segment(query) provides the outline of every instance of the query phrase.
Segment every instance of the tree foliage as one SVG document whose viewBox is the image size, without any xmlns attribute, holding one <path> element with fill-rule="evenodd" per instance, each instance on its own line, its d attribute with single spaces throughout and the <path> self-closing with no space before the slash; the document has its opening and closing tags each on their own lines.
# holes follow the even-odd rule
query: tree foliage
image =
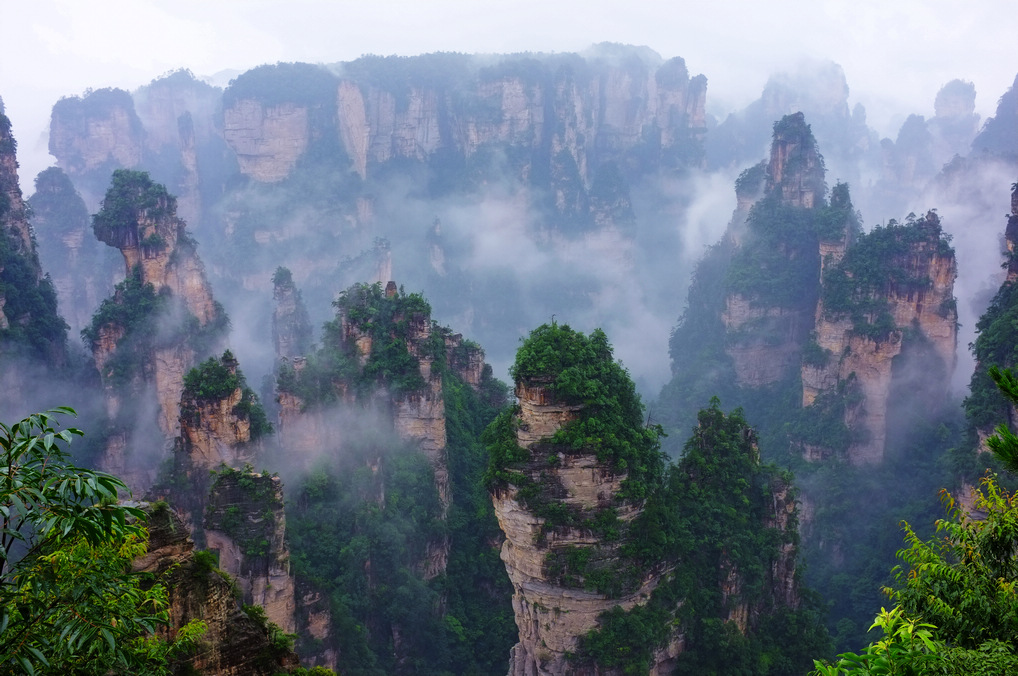
<svg viewBox="0 0 1018 676">
<path fill-rule="evenodd" d="M 759 462 L 754 434 L 738 410 L 725 416 L 716 398 L 709 408 L 699 412 L 699 425 L 685 446 L 685 457 L 669 467 L 663 485 L 650 496 L 642 513 L 635 519 L 624 549 L 642 571 L 661 561 L 673 567 L 645 604 L 624 612 L 619 606 L 601 616 L 597 627 L 582 638 L 578 660 L 631 674 L 647 673 L 655 648 L 662 646 L 676 626 L 682 626 L 686 642 L 677 673 L 760 674 L 786 674 L 805 667 L 811 657 L 830 644 L 815 598 L 806 591 L 800 608 L 783 607 L 774 595 L 778 585 L 772 575 L 783 544 L 797 544 L 794 519 L 782 529 L 773 522 L 775 494 L 789 490 L 790 478 Z M 741 603 L 758 611 L 744 634 L 729 619 L 734 608 Z M 728 571 L 739 577 L 738 592 L 721 594 L 721 580 Z"/>
<path fill-rule="evenodd" d="M 642 402 L 626 369 L 613 358 L 612 348 L 604 332 L 597 328 L 588 336 L 555 322 L 537 327 L 521 345 L 510 373 L 516 382 L 525 385 L 544 385 L 565 403 L 582 406 L 577 419 L 563 426 L 550 441 L 570 452 L 584 451 L 596 454 L 598 461 L 611 464 L 616 471 L 627 475 L 619 499 L 641 499 L 646 496 L 648 488 L 660 480 L 664 466 L 659 447 L 660 427 L 644 425 Z M 494 456 L 489 478 L 496 479 L 505 469 Z M 506 457 L 503 462 L 512 462 L 512 458 Z"/>
<path fill-rule="evenodd" d="M 141 509 L 117 503 L 119 493 L 127 493 L 127 486 L 114 476 L 73 466 L 64 446 L 81 433 L 77 428 L 58 429 L 57 414 L 74 415 L 73 410 L 64 408 L 30 416 L 11 426 L 0 423 L 0 515 L 2 522 L 0 560 L 0 665 L 5 673 L 166 674 L 173 647 L 153 635 L 158 627 L 167 623 L 166 589 L 129 571 L 131 561 L 146 551 L 145 513 Z M 202 629 L 194 624 L 181 634 L 178 649 L 192 642 Z"/>
<path fill-rule="evenodd" d="M 940 493 L 949 514 L 936 522 L 937 538 L 922 540 L 908 523 L 903 523 L 906 546 L 897 552 L 904 565 L 895 568 L 897 585 L 886 590 L 897 605 L 890 612 L 882 609 L 871 629 L 879 627 L 885 636 L 870 645 L 860 654 L 844 653 L 834 665 L 815 662 L 816 676 L 863 676 L 871 674 L 1012 674 L 1018 667 L 1018 495 L 1002 488 L 993 474 L 983 477 L 979 490 L 972 489 L 972 502 L 967 504 L 957 502 L 946 490 Z M 1003 424 L 989 446 L 1010 467 L 1018 441 Z M 1010 371 L 992 367 L 991 374 L 1008 400 L 1018 403 L 1018 381 Z"/>
</svg>

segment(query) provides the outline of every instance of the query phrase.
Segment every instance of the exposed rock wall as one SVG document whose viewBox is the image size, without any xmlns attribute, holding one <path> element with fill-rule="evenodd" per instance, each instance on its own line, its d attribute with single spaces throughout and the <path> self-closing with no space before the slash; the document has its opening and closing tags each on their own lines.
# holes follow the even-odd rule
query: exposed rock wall
<svg viewBox="0 0 1018 676">
<path fill-rule="evenodd" d="M 290 103 L 273 106 L 267 106 L 253 99 L 242 99 L 224 110 L 223 131 L 226 142 L 236 155 L 242 173 L 259 181 L 268 183 L 280 181 L 288 175 L 309 145 L 310 131 L 307 108 Z"/>
<path fill-rule="evenodd" d="M 619 598 L 610 598 L 594 592 L 561 586 L 552 579 L 547 568 L 549 557 L 570 547 L 598 545 L 598 538 L 589 531 L 571 528 L 557 528 L 548 533 L 543 520 L 525 507 L 518 498 L 518 487 L 511 484 L 493 494 L 495 513 L 505 538 L 500 554 L 514 587 L 513 606 L 520 639 L 511 651 L 509 676 L 530 676 L 574 673 L 567 656 L 577 651 L 579 638 L 596 626 L 599 615 L 617 605 L 627 609 L 645 602 L 660 580 L 662 571 L 649 571 L 635 590 Z M 585 514 L 613 503 L 625 477 L 613 471 L 590 452 L 558 453 L 558 462 L 549 465 L 547 455 L 556 452 L 542 443 L 563 425 L 576 418 L 582 407 L 558 402 L 544 383 L 520 382 L 515 390 L 520 407 L 516 437 L 518 445 L 532 452 L 533 458 L 523 471 L 530 479 L 558 487 L 556 492 L 565 504 Z M 639 514 L 640 509 L 636 504 L 624 503 L 618 507 L 619 520 L 627 523 Z M 665 661 L 667 649 L 659 658 Z"/>
<path fill-rule="evenodd" d="M 721 319 L 727 334 L 725 350 L 734 363 L 736 380 L 739 386 L 756 388 L 772 384 L 785 378 L 798 367 L 802 348 L 813 325 L 812 308 L 799 303 L 776 303 L 767 298 L 748 297 L 741 293 L 729 293 L 725 298 Z M 778 201 L 781 207 L 813 211 L 823 203 L 825 190 L 823 161 L 802 112 L 783 118 L 775 127 L 770 156 L 762 177 L 757 178 L 758 167 L 744 174 L 737 189 L 738 204 L 728 235 L 739 247 L 783 246 L 772 242 L 762 245 L 753 240 L 763 235 L 747 230 L 753 226 L 747 223 L 744 215 L 758 195 L 756 187 L 762 178 L 763 194 Z M 796 264 L 796 251 L 791 245 L 780 250 L 790 265 Z M 807 296 L 815 290 L 804 289 L 800 292 Z"/>
<path fill-rule="evenodd" d="M 205 472 L 216 469 L 223 465 L 238 467 L 256 458 L 255 448 L 251 445 L 251 425 L 249 417 L 236 414 L 236 408 L 242 398 L 242 390 L 238 387 L 224 399 L 206 400 L 185 396 L 181 406 L 183 412 L 181 418 L 181 439 L 190 464 L 199 471 Z"/>
<path fill-rule="evenodd" d="M 844 422 L 851 428 L 863 432 L 861 441 L 856 441 L 848 451 L 848 458 L 855 464 L 870 464 L 882 461 L 887 437 L 887 414 L 894 373 L 894 361 L 909 340 L 927 340 L 946 377 L 940 385 L 946 397 L 955 363 L 957 342 L 957 312 L 954 306 L 954 283 L 957 273 L 954 253 L 943 249 L 938 217 L 932 212 L 914 227 L 922 231 L 922 238 L 908 243 L 903 253 L 887 263 L 888 270 L 893 270 L 898 278 L 909 278 L 919 283 L 897 285 L 891 281 L 883 288 L 868 292 L 886 303 L 894 328 L 883 335 L 866 334 L 846 314 L 833 312 L 825 308 L 823 298 L 818 302 L 814 335 L 816 343 L 828 355 L 824 364 L 802 363 L 803 407 L 810 406 L 822 393 L 835 391 L 840 384 L 853 380 L 862 396 L 860 403 L 847 409 Z"/>
<path fill-rule="evenodd" d="M 282 483 L 278 477 L 241 471 L 223 472 L 213 485 L 205 512 L 205 536 L 208 548 L 218 554 L 220 567 L 235 578 L 242 592 L 244 603 L 263 606 L 268 619 L 290 633 L 295 628 L 295 584 L 290 571 L 288 547 L 286 543 Z"/>
<path fill-rule="evenodd" d="M 799 112 L 786 118 L 776 125 L 767 173 L 767 185 L 765 189 L 768 193 L 777 188 L 781 189 L 781 200 L 785 205 L 812 209 L 823 200 L 825 190 L 823 161 L 811 135 L 804 136 L 800 131 L 805 124 L 803 114 Z"/>
<path fill-rule="evenodd" d="M 186 230 L 185 223 L 176 217 L 175 199 L 165 194 L 150 205 L 138 204 L 123 215 L 124 221 L 111 228 L 96 228 L 96 235 L 103 242 L 120 250 L 124 259 L 126 274 L 131 275 L 138 269 L 142 284 L 151 284 L 157 295 L 167 295 L 170 299 L 169 308 L 165 315 L 154 319 L 160 323 L 160 332 L 172 333 L 176 329 L 180 338 L 177 342 L 155 348 L 149 358 L 148 368 L 143 370 L 145 380 L 154 386 L 159 407 L 158 424 L 167 441 L 179 435 L 180 401 L 184 376 L 201 355 L 196 355 L 187 334 L 210 325 L 221 325 L 224 318 L 222 308 L 214 300 L 205 274 L 204 267 Z M 117 345 L 124 334 L 123 327 L 107 325 L 99 327 L 99 335 L 103 338 L 94 347 L 94 358 L 102 373 L 111 353 L 110 344 Z M 179 332 L 188 322 L 189 315 L 197 321 L 197 327 Z M 133 193 L 122 197 L 126 199 L 142 199 Z M 107 389 L 113 389 L 107 382 Z"/>
<path fill-rule="evenodd" d="M 425 161 L 441 149 L 451 149 L 468 158 L 483 148 L 504 145 L 522 146 L 537 150 L 550 147 L 553 155 L 564 149 L 571 154 L 583 179 L 589 182 L 598 163 L 613 160 L 642 143 L 647 129 L 659 130 L 662 150 L 682 146 L 705 131 L 706 77 L 690 77 L 682 58 L 651 65 L 634 57 L 624 62 L 593 59 L 587 68 L 573 62 L 558 70 L 552 64 L 526 65 L 548 71 L 538 76 L 519 74 L 509 65 L 500 76 L 469 63 L 454 96 L 449 87 L 408 77 L 406 90 L 389 89 L 372 79 L 346 75 L 335 80 L 335 130 L 319 129 L 306 103 L 276 102 L 270 106 L 252 98 L 238 98 L 223 109 L 223 135 L 236 156 L 243 174 L 261 182 L 276 182 L 288 176 L 317 133 L 335 133 L 354 169 L 363 179 L 375 167 L 397 158 Z M 465 99 L 476 103 L 462 106 Z"/>
<path fill-rule="evenodd" d="M 53 108 L 50 125 L 49 151 L 57 160 L 58 166 L 74 178 L 101 168 L 134 168 L 141 162 L 145 143 L 145 131 L 135 111 L 133 100 L 125 90 L 105 89 L 88 93 L 84 96 L 61 99 Z"/>
<path fill-rule="evenodd" d="M 300 293 L 293 282 L 289 270 L 280 267 L 274 278 L 273 296 L 275 303 L 272 321 L 273 343 L 277 360 L 303 356 L 307 353 L 311 345 L 312 332 L 310 319 Z"/>
<path fill-rule="evenodd" d="M 801 347 L 813 323 L 807 313 L 799 309 L 791 308 L 759 306 L 741 295 L 734 294 L 726 297 L 724 310 L 721 317 L 727 331 L 733 338 L 726 347 L 726 351 L 733 361 L 738 385 L 746 387 L 761 387 L 781 380 L 791 369 L 799 365 Z"/>
<path fill-rule="evenodd" d="M 146 132 L 144 142 L 145 163 L 158 166 L 158 174 L 161 179 L 174 181 L 170 188 L 177 196 L 179 213 L 184 220 L 194 225 L 202 223 L 202 182 L 199 165 L 207 159 L 206 149 L 222 148 L 221 131 L 217 130 L 217 111 L 221 103 L 222 91 L 196 79 L 187 71 L 177 71 L 133 92 L 135 110 Z"/>
<path fill-rule="evenodd" d="M 7 117 L 0 113 L 0 197 L 7 208 L 0 210 L 0 225 L 13 235 L 23 254 L 34 260 L 34 249 L 18 175 L 18 164 L 16 154 L 16 143 L 11 131 L 11 124 Z M 41 269 L 36 273 L 41 277 Z"/>
<path fill-rule="evenodd" d="M 134 570 L 166 577 L 171 625 L 163 633 L 171 639 L 181 627 L 195 619 L 203 620 L 209 627 L 201 640 L 202 649 L 186 663 L 196 673 L 206 676 L 269 676 L 298 667 L 297 656 L 291 651 L 281 651 L 273 645 L 268 630 L 241 610 L 230 580 L 194 558 L 194 546 L 181 519 L 168 509 L 156 509 L 149 518 L 149 551 L 133 563 Z"/>
<path fill-rule="evenodd" d="M 92 232 L 90 215 L 82 198 L 75 189 L 69 177 L 59 167 L 51 167 L 38 174 L 35 182 L 36 191 L 29 199 L 33 214 L 33 229 L 37 238 L 39 255 L 43 267 L 50 276 L 57 294 L 61 314 L 70 326 L 72 335 L 77 335 L 90 323 L 92 315 L 102 299 L 112 292 L 120 263 L 116 254 L 96 240 Z"/>
<path fill-rule="evenodd" d="M 62 365 L 66 359 L 66 325 L 57 312 L 57 301 L 49 280 L 43 276 L 29 219 L 30 211 L 23 198 L 18 176 L 17 145 L 11 130 L 11 122 L 2 112 L 0 101 L 0 236 L 3 240 L 0 250 L 0 353 L 16 352 L 21 356 L 40 362 L 43 367 Z M 23 363 L 7 362 L 1 380 L 0 403 L 12 404 L 18 411 L 23 411 L 25 391 L 37 389 L 40 375 L 30 373 Z"/>
<path fill-rule="evenodd" d="M 464 342 L 462 334 L 454 334 L 450 332 L 444 335 L 447 362 L 452 370 L 465 382 L 476 390 L 480 386 L 484 372 L 485 362 L 485 353 L 478 345 L 468 342 Z"/>
</svg>

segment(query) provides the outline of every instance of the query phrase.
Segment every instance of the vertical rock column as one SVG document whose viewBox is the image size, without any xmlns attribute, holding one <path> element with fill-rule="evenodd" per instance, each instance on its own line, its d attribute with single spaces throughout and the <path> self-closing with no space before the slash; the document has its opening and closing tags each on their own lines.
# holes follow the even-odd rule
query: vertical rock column
<svg viewBox="0 0 1018 676">
<path fill-rule="evenodd" d="M 595 592 L 560 585 L 548 571 L 548 559 L 572 547 L 593 547 L 599 545 L 598 538 L 587 530 L 571 528 L 545 529 L 545 520 L 537 516 L 520 501 L 519 487 L 511 484 L 493 494 L 495 514 L 507 540 L 502 545 L 501 557 L 514 587 L 513 606 L 520 640 L 511 651 L 509 676 L 534 676 L 572 673 L 572 666 L 567 656 L 577 651 L 580 637 L 596 626 L 598 615 L 618 605 L 626 609 L 645 602 L 660 578 L 650 573 L 635 591 L 618 598 L 610 598 Z M 562 453 L 546 442 L 560 427 L 576 419 L 582 407 L 559 402 L 544 383 L 519 382 L 516 389 L 520 407 L 516 437 L 518 445 L 532 453 L 522 473 L 557 496 L 566 507 L 589 515 L 601 507 L 612 505 L 625 477 L 599 461 L 594 453 L 585 451 Z M 618 507 L 618 518 L 625 523 L 638 516 L 639 507 L 624 503 Z M 553 455 L 557 458 L 553 464 L 548 459 Z"/>
</svg>

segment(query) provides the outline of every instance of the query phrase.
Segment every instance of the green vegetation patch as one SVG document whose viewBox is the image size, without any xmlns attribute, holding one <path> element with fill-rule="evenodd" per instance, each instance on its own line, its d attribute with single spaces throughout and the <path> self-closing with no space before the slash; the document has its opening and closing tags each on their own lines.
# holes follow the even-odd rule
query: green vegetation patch
<svg viewBox="0 0 1018 676">
<path fill-rule="evenodd" d="M 269 555 L 276 528 L 276 515 L 283 508 L 281 497 L 276 491 L 276 475 L 255 472 L 249 464 L 239 470 L 223 466 L 215 472 L 204 517 L 204 529 L 223 531 L 236 542 L 246 557 L 241 571 L 246 574 L 261 564 L 257 561 Z"/>
<path fill-rule="evenodd" d="M 564 452 L 594 452 L 599 462 L 608 463 L 618 472 L 627 475 L 618 499 L 641 499 L 646 496 L 647 487 L 659 479 L 663 470 L 663 459 L 659 449 L 660 426 L 645 426 L 642 403 L 628 372 L 613 357 L 612 348 L 604 332 L 597 328 L 588 336 L 553 322 L 535 329 L 520 347 L 510 373 L 518 384 L 546 386 L 561 402 L 581 406 L 577 419 L 563 426 L 549 441 Z M 493 485 L 509 466 L 523 456 L 497 441 L 499 459 L 494 456 L 489 471 L 489 480 Z M 498 436 L 503 438 L 513 425 L 500 415 Z"/>
<path fill-rule="evenodd" d="M 921 219 L 911 213 L 903 224 L 892 219 L 886 226 L 877 226 L 871 232 L 861 234 L 838 264 L 824 274 L 822 297 L 825 311 L 829 317 L 849 316 L 853 323 L 853 332 L 877 340 L 885 340 L 897 328 L 891 315 L 887 297 L 892 294 L 918 293 L 930 289 L 933 283 L 930 277 L 913 273 L 914 266 L 909 263 L 914 258 L 953 257 L 954 253 L 950 245 L 950 236 L 943 234 L 937 213 L 931 211 Z"/>
<path fill-rule="evenodd" d="M 269 64 L 259 66 L 243 73 L 231 81 L 223 94 L 223 104 L 225 108 L 232 107 L 238 101 L 244 99 L 252 99 L 266 105 L 280 105 L 288 103 L 306 106 L 325 105 L 335 108 L 339 79 L 322 66 L 304 63 L 281 63 Z"/>
<path fill-rule="evenodd" d="M 93 229 L 97 238 L 108 243 L 131 242 L 137 244 L 139 218 L 145 217 L 155 220 L 174 215 L 176 208 L 176 199 L 168 193 L 164 185 L 153 182 L 147 172 L 122 169 L 113 172 L 110 186 L 106 193 L 100 210 L 93 218 Z"/>
<path fill-rule="evenodd" d="M 220 358 L 211 357 L 188 372 L 184 377 L 181 412 L 183 416 L 191 416 L 196 425 L 199 414 L 198 405 L 230 398 L 238 388 L 242 391 L 240 400 L 233 410 L 234 415 L 249 419 L 251 439 L 254 440 L 274 430 L 255 392 L 247 386 L 245 377 L 238 367 L 238 363 L 231 351 L 226 350 Z"/>
<path fill-rule="evenodd" d="M 322 347 L 310 354 L 299 371 L 291 365 L 282 365 L 277 375 L 278 391 L 298 395 L 306 407 L 315 407 L 336 401 L 341 387 L 350 387 L 358 393 L 365 393 L 384 385 L 398 394 L 421 390 L 426 384 L 421 374 L 418 359 L 410 353 L 409 343 L 419 332 L 431 330 L 431 339 L 418 346 L 422 357 L 433 357 L 437 363 L 445 361 L 443 333 L 430 320 L 430 306 L 421 294 L 399 291 L 390 297 L 386 295 L 380 283 L 355 285 L 344 291 L 334 303 L 338 317 L 323 326 Z M 370 351 L 362 368 L 357 345 L 357 337 L 368 338 L 371 344 Z M 357 335 L 344 335 L 344 318 Z"/>
<path fill-rule="evenodd" d="M 618 606 L 599 617 L 598 627 L 582 637 L 579 652 L 573 657 L 577 663 L 618 669 L 627 674 L 648 673 L 655 648 L 662 647 L 677 626 L 683 627 L 686 643 L 677 673 L 742 673 L 779 674 L 801 672 L 810 664 L 810 655 L 826 654 L 830 644 L 815 600 L 806 595 L 797 609 L 787 608 L 776 595 L 779 591 L 771 572 L 784 544 L 797 544 L 797 524 L 791 518 L 782 530 L 773 525 L 774 495 L 783 492 L 786 500 L 794 500 L 790 476 L 759 462 L 755 436 L 738 409 L 726 416 L 715 399 L 709 408 L 699 413 L 699 424 L 679 463 L 670 466 L 662 482 L 632 525 L 631 537 L 622 550 L 647 568 L 654 563 L 668 562 L 670 568 L 648 602 L 627 612 Z M 735 605 L 743 604 L 764 610 L 743 635 L 728 617 Z M 720 593 L 720 581 L 730 572 L 739 576 L 740 586 L 727 598 Z"/>
</svg>

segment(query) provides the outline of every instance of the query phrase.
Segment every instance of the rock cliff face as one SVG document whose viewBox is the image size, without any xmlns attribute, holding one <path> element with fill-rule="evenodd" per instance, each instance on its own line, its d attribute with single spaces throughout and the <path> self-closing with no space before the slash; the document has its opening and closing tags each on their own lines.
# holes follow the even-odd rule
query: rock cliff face
<svg viewBox="0 0 1018 676">
<path fill-rule="evenodd" d="M 184 220 L 196 226 L 202 223 L 203 211 L 202 191 L 209 186 L 203 184 L 202 173 L 208 173 L 205 165 L 216 164 L 224 149 L 221 133 L 217 128 L 217 113 L 221 99 L 221 90 L 198 80 L 188 71 L 182 70 L 161 78 L 138 90 L 132 95 L 138 117 L 145 130 L 143 165 L 150 166 L 159 180 L 166 181 L 170 189 L 177 195 L 179 213 Z"/>
<path fill-rule="evenodd" d="M 253 473 L 251 463 L 265 458 L 262 436 L 271 431 L 259 402 L 246 383 L 232 354 L 228 351 L 218 358 L 210 358 L 188 373 L 180 404 L 180 436 L 176 441 L 170 470 L 149 493 L 169 501 L 177 509 L 198 542 L 218 555 L 220 567 L 236 579 L 246 604 L 263 606 L 270 620 L 289 632 L 294 630 L 295 584 L 289 570 L 289 554 L 286 542 L 281 481 L 279 477 Z"/>
<path fill-rule="evenodd" d="M 38 243 L 40 262 L 51 277 L 57 293 L 61 313 L 75 335 L 88 325 L 101 300 L 113 292 L 114 278 L 120 267 L 119 257 L 96 240 L 91 230 L 90 216 L 83 200 L 74 187 L 69 177 L 59 168 L 52 167 L 40 173 L 35 182 L 36 191 L 29 199 L 33 214 L 33 227 Z"/>
<path fill-rule="evenodd" d="M 731 291 L 726 295 L 721 319 L 727 332 L 726 351 L 734 364 L 736 381 L 739 386 L 755 388 L 772 384 L 784 379 L 799 363 L 799 354 L 813 324 L 812 309 L 809 305 L 810 291 L 804 291 L 801 298 L 790 298 L 777 302 L 752 287 L 743 291 Z M 825 190 L 823 161 L 802 113 L 786 116 L 775 126 L 770 158 L 763 175 L 763 194 L 775 210 L 782 210 L 780 218 L 807 218 L 824 200 Z M 740 215 L 755 192 L 751 189 L 758 179 L 753 173 L 746 175 L 740 188 L 740 203 L 728 235 L 744 251 L 750 265 L 757 267 L 760 256 L 752 253 L 754 249 L 772 248 L 777 262 L 770 265 L 791 266 L 809 265 L 798 245 L 787 239 L 769 242 L 766 231 L 747 235 Z M 763 221 L 762 206 L 756 221 Z M 777 270 L 767 270 L 764 274 L 774 275 Z M 809 238 L 811 234 L 803 233 L 799 237 Z"/>
<path fill-rule="evenodd" d="M 702 638 L 712 623 L 767 642 L 766 618 L 778 608 L 795 614 L 801 603 L 795 573 L 796 494 L 788 480 L 761 465 L 755 434 L 738 412 L 726 416 L 715 401 L 701 412 L 682 459 L 666 468 L 658 452 L 658 430 L 646 425 L 641 404 L 600 330 L 587 337 L 555 324 L 539 327 L 522 343 L 513 367 L 517 405 L 499 416 L 486 432 L 491 458 L 488 475 L 496 517 L 505 535 L 501 556 L 514 588 L 513 603 L 519 639 L 511 654 L 509 676 L 574 674 L 671 673 L 688 671 L 691 664 L 723 664 L 708 654 L 715 644 Z M 728 539 L 760 543 L 740 552 Z"/>
<path fill-rule="evenodd" d="M 589 182 L 598 163 L 618 156 L 642 143 L 649 128 L 659 132 L 661 149 L 667 153 L 682 146 L 706 129 L 705 112 L 706 77 L 690 77 L 682 59 L 676 58 L 663 63 L 647 64 L 634 57 L 616 62 L 594 58 L 591 71 L 584 70 L 581 60 L 565 61 L 555 74 L 537 61 L 482 69 L 466 60 L 450 71 L 463 70 L 462 81 L 440 85 L 410 84 L 405 91 L 379 86 L 375 77 L 341 77 L 334 86 L 339 139 L 355 170 L 364 178 L 374 168 L 396 158 L 425 161 L 440 149 L 452 149 L 468 158 L 486 147 L 509 145 L 538 149 L 550 145 L 553 155 L 566 148 L 583 178 Z M 308 130 L 306 112 L 295 106 L 267 109 L 244 99 L 226 109 L 228 141 L 240 158 L 244 174 L 269 182 L 283 178 L 307 147 Z M 347 71 L 370 73 L 371 63 L 356 63 Z M 465 98 L 477 101 L 468 109 L 455 105 L 455 100 Z M 449 95 L 454 85 L 457 99 Z"/>
<path fill-rule="evenodd" d="M 295 286 L 290 271 L 285 268 L 278 268 L 273 278 L 273 297 L 276 303 L 273 315 L 272 324 L 273 343 L 277 360 L 303 356 L 310 350 L 312 334 L 310 319 L 299 290 Z"/>
<path fill-rule="evenodd" d="M 282 483 L 278 477 L 243 471 L 222 470 L 212 486 L 204 518 L 204 533 L 208 549 L 218 554 L 220 567 L 236 579 L 242 593 L 244 603 L 262 606 L 269 620 L 280 626 L 285 632 L 293 632 L 295 627 L 295 585 L 290 570 L 288 547 L 286 543 Z"/>
<path fill-rule="evenodd" d="M 242 387 L 238 386 L 222 397 L 202 397 L 185 390 L 180 405 L 182 413 L 180 418 L 182 450 L 188 459 L 188 464 L 199 472 L 213 471 L 223 465 L 231 467 L 239 467 L 257 458 L 257 444 L 252 443 L 252 424 L 250 415 L 241 411 L 241 403 L 249 393 L 245 393 Z M 233 361 L 228 368 L 236 375 L 236 362 Z"/>
<path fill-rule="evenodd" d="M 735 184 L 739 205 L 722 243 L 702 261 L 704 281 L 691 287 L 689 307 L 672 340 L 672 357 L 676 372 L 675 391 L 716 392 L 751 408 L 761 391 L 801 400 L 804 411 L 787 421 L 794 446 L 811 460 L 837 455 L 859 465 L 882 461 L 888 440 L 888 412 L 901 403 L 891 396 L 896 387 L 926 393 L 930 411 L 947 398 L 957 342 L 957 313 L 952 289 L 957 272 L 955 257 L 935 212 L 863 233 L 846 184 L 839 183 L 827 192 L 824 177 L 824 162 L 802 113 L 787 116 L 775 124 L 770 160 L 745 171 Z M 774 413 L 762 410 L 756 415 L 774 420 Z M 710 358 L 690 358 L 702 353 Z"/>
<path fill-rule="evenodd" d="M 16 353 L 51 366 L 61 366 L 66 360 L 66 324 L 57 314 L 57 298 L 50 279 L 43 276 L 29 220 L 29 211 L 23 199 L 17 171 L 16 142 L 11 131 L 11 121 L 3 114 L 0 100 L 0 354 Z M 24 369 L 9 361 L 0 378 L 0 400 L 11 402 L 19 411 L 24 404 L 24 393 L 31 385 Z"/>
<path fill-rule="evenodd" d="M 549 533 L 544 520 L 519 501 L 519 486 L 511 484 L 493 494 L 494 511 L 505 536 L 501 556 L 514 587 L 513 604 L 520 641 L 511 652 L 509 674 L 513 676 L 573 673 L 567 655 L 577 652 L 580 637 L 596 626 L 599 615 L 617 605 L 627 609 L 646 602 L 661 578 L 661 571 L 652 571 L 645 576 L 634 591 L 613 599 L 599 593 L 561 585 L 548 570 L 549 560 L 574 548 L 599 545 L 599 538 L 588 530 L 580 528 L 555 528 Z M 576 419 L 582 406 L 563 403 L 543 383 L 519 381 L 515 390 L 520 405 L 516 441 L 534 457 L 522 472 L 528 480 L 554 486 L 562 503 L 586 516 L 615 503 L 626 474 L 619 474 L 590 451 L 564 452 L 544 443 L 562 426 Z M 635 518 L 640 510 L 639 503 L 625 501 L 618 508 L 618 517 L 624 524 Z M 548 453 L 556 454 L 557 462 L 548 464 Z"/>
<path fill-rule="evenodd" d="M 54 105 L 51 118 L 49 149 L 51 154 L 57 158 L 59 167 L 72 176 L 79 176 L 100 168 L 134 168 L 141 162 L 145 139 L 145 130 L 135 111 L 133 100 L 128 92 L 118 89 L 102 89 L 88 92 L 84 97 L 70 97 L 62 99 Z"/>
<path fill-rule="evenodd" d="M 241 610 L 229 577 L 195 556 L 194 546 L 181 520 L 170 509 L 156 507 L 151 514 L 149 522 L 149 548 L 146 554 L 134 562 L 134 570 L 166 577 L 170 610 L 170 625 L 164 632 L 171 639 L 179 629 L 193 619 L 203 620 L 209 627 L 201 639 L 202 649 L 185 663 L 196 673 L 208 676 L 272 675 L 289 671 L 299 664 L 293 651 L 278 648 L 268 627 Z"/>
<path fill-rule="evenodd" d="M 825 288 L 816 310 L 815 342 L 826 356 L 802 366 L 803 406 L 808 408 L 821 394 L 833 392 L 851 380 L 862 396 L 856 404 L 846 408 L 844 422 L 849 428 L 862 432 L 846 452 L 854 464 L 870 464 L 882 460 L 887 436 L 887 410 L 894 376 L 895 359 L 910 342 L 928 342 L 932 354 L 925 368 L 946 376 L 932 387 L 940 387 L 940 395 L 946 396 L 954 367 L 957 342 L 957 313 L 954 303 L 953 287 L 957 271 L 953 250 L 943 241 L 938 216 L 932 211 L 922 220 L 902 226 L 893 225 L 862 237 L 859 242 L 827 270 L 822 282 Z M 880 263 L 884 273 L 880 279 L 867 279 L 861 266 L 874 255 L 869 252 L 882 245 L 894 252 Z M 838 298 L 838 288 L 848 279 L 854 284 L 850 303 Z M 806 455 L 823 455 L 823 451 L 812 449 Z"/>
<path fill-rule="evenodd" d="M 332 331 L 326 331 L 327 348 L 348 354 L 359 372 L 343 378 L 334 378 L 329 384 L 329 398 L 349 405 L 365 397 L 381 402 L 391 417 L 393 428 L 400 438 L 415 444 L 431 461 L 440 498 L 447 508 L 449 499 L 446 420 L 441 370 L 435 367 L 437 357 L 473 388 L 479 387 L 485 370 L 484 353 L 478 346 L 445 328 L 434 325 L 429 312 L 412 310 L 414 296 L 406 297 L 391 280 L 383 293 L 380 287 L 359 287 L 347 292 L 353 304 L 340 311 Z M 278 391 L 280 435 L 285 445 L 300 455 L 312 456 L 321 448 L 342 446 L 343 431 L 337 428 L 316 403 L 306 401 L 296 389 L 284 384 Z M 377 362 L 401 347 L 410 359 L 405 362 L 411 373 L 388 373 L 365 391 L 364 386 L 370 384 L 379 367 Z M 396 310 L 383 309 L 378 317 L 371 314 L 379 309 L 362 306 L 359 294 L 381 294 Z M 301 356 L 283 360 L 284 366 L 296 380 L 312 375 L 304 371 L 308 361 Z M 394 376 L 413 382 L 413 387 L 402 386 L 389 380 Z M 388 324 L 394 333 L 382 335 L 377 328 Z M 382 313 L 396 313 L 383 318 Z"/>
<path fill-rule="evenodd" d="M 167 299 L 163 312 L 146 320 L 153 323 L 150 331 L 175 337 L 161 340 L 151 346 L 151 352 L 140 357 L 144 363 L 140 378 L 154 387 L 158 404 L 158 426 L 167 439 L 174 439 L 179 433 L 180 403 L 184 375 L 197 361 L 202 350 L 213 351 L 226 322 L 224 310 L 214 300 L 193 240 L 187 235 L 185 223 L 176 217 L 175 199 L 142 172 L 117 172 L 93 226 L 96 236 L 103 242 L 120 250 L 123 256 L 127 275 L 141 288 L 150 287 L 157 298 Z M 108 389 L 112 391 L 110 375 L 105 368 L 127 331 L 122 320 L 102 321 L 101 316 L 95 329 L 99 339 L 93 341 L 93 356 Z M 196 341 L 201 333 L 210 333 L 211 340 L 200 346 Z M 111 302 L 122 305 L 126 302 L 124 292 L 119 292 Z M 123 308 L 128 317 L 145 310 L 139 308 Z"/>
<path fill-rule="evenodd" d="M 19 251 L 24 255 L 34 258 L 34 248 L 17 171 L 16 142 L 12 134 L 10 120 L 0 112 L 0 203 L 4 208 L 0 209 L 0 226 L 13 235 Z M 36 273 L 39 278 L 42 274 L 36 261 Z"/>
<path fill-rule="evenodd" d="M 236 155 L 242 173 L 259 181 L 269 183 L 279 181 L 288 175 L 300 157 L 307 149 L 310 137 L 307 108 L 290 103 L 273 106 L 264 106 L 261 102 L 250 99 L 242 99 L 224 110 L 224 138 Z"/>
</svg>

